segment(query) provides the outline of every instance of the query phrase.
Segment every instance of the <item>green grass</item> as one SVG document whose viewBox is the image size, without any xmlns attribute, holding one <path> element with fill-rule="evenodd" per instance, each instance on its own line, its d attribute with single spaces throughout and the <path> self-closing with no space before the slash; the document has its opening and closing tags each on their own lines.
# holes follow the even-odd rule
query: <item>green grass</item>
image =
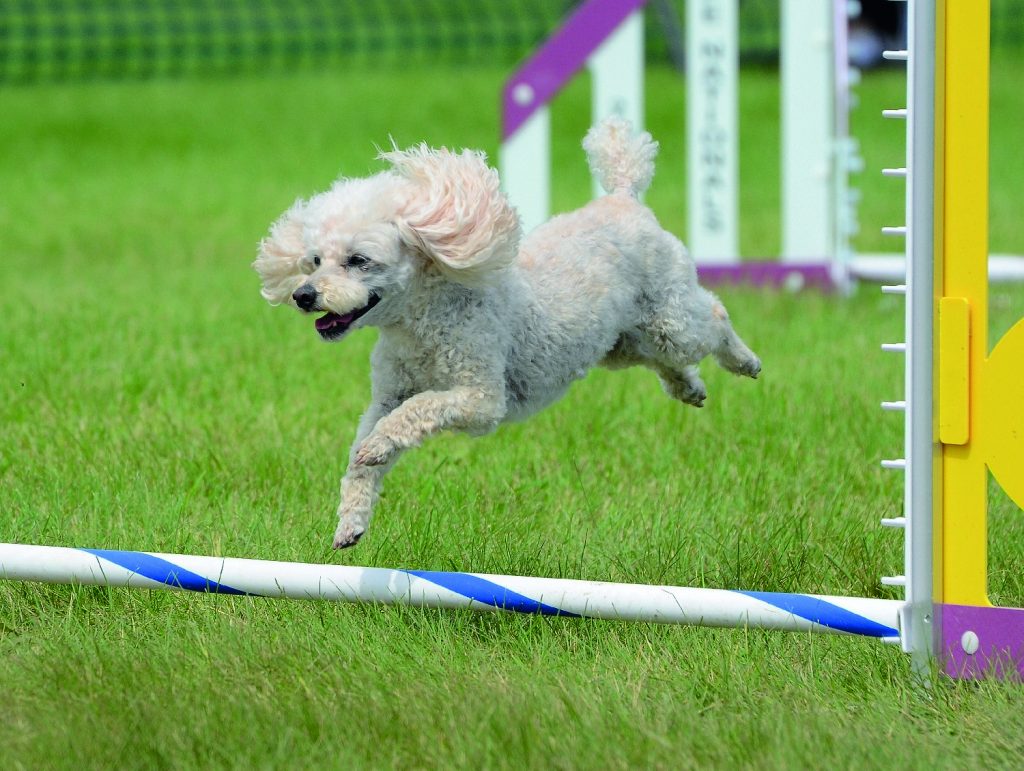
<svg viewBox="0 0 1024 771">
<path fill-rule="evenodd" d="M 411 454 L 390 474 L 372 531 L 354 551 L 330 552 L 338 475 L 368 390 L 369 330 L 338 346 L 322 346 L 299 315 L 265 306 L 248 263 L 265 228 L 294 198 L 325 187 L 338 172 L 359 176 L 374 168 L 373 143 L 425 141 L 496 149 L 498 70 L 26 88 L 5 91 L 0 136 L 0 286 L 0 540 L 294 560 L 889 597 L 877 577 L 900 570 L 900 536 L 877 525 L 900 510 L 901 485 L 877 465 L 901 446 L 900 420 L 876 405 L 901 393 L 901 362 L 877 346 L 900 338 L 902 303 L 867 286 L 850 299 L 734 290 L 723 294 L 739 330 L 766 362 L 759 382 L 740 381 L 706 366 L 710 402 L 702 412 L 666 400 L 649 372 L 595 372 L 540 417 L 478 440 L 445 435 Z M 942 683 L 926 694 L 915 689 L 902 653 L 869 640 L 699 629 L 0 583 L 0 751 L 5 767 L 665 767 L 1013 767 L 1019 761 L 1024 724 L 1017 687 Z M 743 73 L 743 252 L 768 255 L 778 248 L 778 141 L 775 73 Z M 872 170 L 898 162 L 902 134 L 876 112 L 901 102 L 898 72 L 867 76 L 856 124 L 866 159 L 863 249 L 893 248 L 874 233 L 902 215 L 902 187 Z M 1020 64 L 994 68 L 993 250 L 1024 251 L 1014 133 L 1024 112 Z M 651 203 L 668 227 L 683 232 L 682 87 L 673 73 L 656 70 L 649 81 L 650 126 L 664 147 Z M 555 111 L 556 206 L 582 202 L 588 188 L 578 144 L 588 116 L 585 82 L 562 95 Z M 1024 602 L 1021 511 L 994 493 L 992 596 L 1004 604 Z M 1023 312 L 1024 291 L 1000 287 L 993 295 L 993 329 L 1003 330 Z"/>
</svg>

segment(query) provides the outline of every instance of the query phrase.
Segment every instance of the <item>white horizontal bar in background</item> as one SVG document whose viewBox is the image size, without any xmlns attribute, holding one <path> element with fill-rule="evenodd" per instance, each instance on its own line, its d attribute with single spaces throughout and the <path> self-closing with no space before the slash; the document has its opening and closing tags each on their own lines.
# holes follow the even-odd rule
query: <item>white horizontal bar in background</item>
<svg viewBox="0 0 1024 771">
<path fill-rule="evenodd" d="M 880 254 L 862 253 L 851 258 L 847 265 L 852 276 L 861 280 L 886 282 L 895 281 L 904 281 L 906 274 L 906 260 L 904 254 Z M 995 282 L 1024 281 L 1024 256 L 995 254 L 989 256 L 989 280 Z"/>
<path fill-rule="evenodd" d="M 887 527 L 902 528 L 906 528 L 906 517 L 900 516 L 901 517 L 889 518 L 882 518 L 880 521 L 883 526 Z"/>
<path fill-rule="evenodd" d="M 906 351 L 906 343 L 901 342 L 899 343 L 883 343 L 881 346 L 881 350 L 888 352 L 892 352 L 903 353 Z"/>
<path fill-rule="evenodd" d="M 904 178 L 907 176 L 907 169 L 903 167 L 897 168 L 883 168 L 882 171 L 883 176 L 889 177 Z"/>
<path fill-rule="evenodd" d="M 882 228 L 881 231 L 884 235 L 893 236 L 905 236 L 907 232 L 907 228 L 904 224 L 903 226 L 887 226 Z"/>
<path fill-rule="evenodd" d="M 896 109 L 886 109 L 882 111 L 883 118 L 896 119 L 906 119 L 909 111 L 905 108 L 900 108 Z"/>
<path fill-rule="evenodd" d="M 907 286 L 904 284 L 899 284 L 897 285 L 883 285 L 881 288 L 882 293 L 887 294 L 906 295 L 907 291 Z"/>
<path fill-rule="evenodd" d="M 883 59 L 894 61 L 908 61 L 908 50 L 887 50 L 883 52 Z"/>
<path fill-rule="evenodd" d="M 879 599 L 628 584 L 564 579 L 324 565 L 259 560 L 11 544 L 0 544 L 0 577 L 15 580 L 181 590 L 274 598 L 327 600 L 422 607 L 512 611 L 537 614 L 722 627 L 754 627 L 770 629 L 857 634 L 876 637 L 898 636 L 901 601 Z"/>
<path fill-rule="evenodd" d="M 906 468 L 906 459 L 886 459 L 881 461 L 881 467 L 888 469 L 901 470 Z"/>
<path fill-rule="evenodd" d="M 885 401 L 881 403 L 881 409 L 888 411 L 905 411 L 907 405 L 905 400 L 901 400 L 897 401 Z"/>
</svg>

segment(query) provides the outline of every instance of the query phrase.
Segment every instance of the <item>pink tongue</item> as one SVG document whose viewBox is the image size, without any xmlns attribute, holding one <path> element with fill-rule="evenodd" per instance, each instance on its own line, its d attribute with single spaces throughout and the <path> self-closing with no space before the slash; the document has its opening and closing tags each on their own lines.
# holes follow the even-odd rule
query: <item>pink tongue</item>
<svg viewBox="0 0 1024 771">
<path fill-rule="evenodd" d="M 343 316 L 330 312 L 315 320 L 315 326 L 318 331 L 326 331 L 340 324 L 350 323 L 352 314 L 348 314 Z"/>
</svg>

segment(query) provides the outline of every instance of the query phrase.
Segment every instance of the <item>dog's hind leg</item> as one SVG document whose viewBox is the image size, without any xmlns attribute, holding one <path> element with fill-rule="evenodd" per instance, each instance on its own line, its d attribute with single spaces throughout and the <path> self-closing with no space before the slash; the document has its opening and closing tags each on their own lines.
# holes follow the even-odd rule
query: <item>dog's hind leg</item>
<svg viewBox="0 0 1024 771">
<path fill-rule="evenodd" d="M 657 373 L 665 391 L 669 396 L 682 402 L 697 407 L 702 407 L 707 395 L 706 387 L 700 376 L 698 365 L 688 365 L 678 369 L 670 368 L 656 361 L 646 364 Z"/>
<path fill-rule="evenodd" d="M 718 364 L 725 369 L 736 374 L 756 378 L 761 370 L 761 361 L 735 332 L 730 322 L 728 313 L 720 301 L 712 296 L 711 315 L 712 319 L 711 328 L 712 339 L 715 344 L 711 351 Z"/>
<path fill-rule="evenodd" d="M 663 361 L 665 357 L 656 351 L 653 341 L 635 332 L 622 334 L 616 344 L 600 362 L 600 366 L 610 369 L 621 369 L 639 365 L 650 369 L 658 375 L 664 389 L 669 396 L 690 405 L 701 407 L 706 396 L 706 388 L 696 364 L 675 367 Z"/>
<path fill-rule="evenodd" d="M 707 394 L 697 366 L 706 356 L 713 355 L 718 364 L 730 372 L 756 378 L 761 366 L 758 358 L 733 330 L 724 306 L 710 293 L 698 287 L 696 294 L 687 296 L 685 301 L 680 297 L 654 310 L 639 329 L 641 334 L 629 351 L 636 355 L 636 362 L 657 372 L 667 395 L 688 404 L 701 407 Z"/>
<path fill-rule="evenodd" d="M 689 368 L 710 355 L 725 369 L 736 374 L 756 378 L 761 368 L 760 360 L 735 332 L 724 305 L 711 293 L 698 287 L 696 293 L 683 298 L 678 297 L 656 310 L 642 329 L 648 340 L 647 345 L 653 352 L 652 358 L 684 382 L 691 379 Z"/>
</svg>

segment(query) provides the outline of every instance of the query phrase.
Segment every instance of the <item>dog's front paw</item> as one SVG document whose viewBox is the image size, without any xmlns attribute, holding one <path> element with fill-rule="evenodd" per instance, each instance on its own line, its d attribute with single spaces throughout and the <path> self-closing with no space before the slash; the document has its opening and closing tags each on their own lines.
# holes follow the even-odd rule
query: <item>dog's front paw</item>
<svg viewBox="0 0 1024 771">
<path fill-rule="evenodd" d="M 364 516 L 352 515 L 342 515 L 335 533 L 332 545 L 334 549 L 341 549 L 353 546 L 359 541 L 366 531 L 368 522 L 368 518 Z"/>
<path fill-rule="evenodd" d="M 360 445 L 355 454 L 354 463 L 359 466 L 373 466 L 386 464 L 393 458 L 398 450 L 397 444 L 382 432 L 374 432 L 369 435 Z"/>
<path fill-rule="evenodd" d="M 721 366 L 732 373 L 756 379 L 761 371 L 761 362 L 757 355 L 741 343 L 727 350 L 719 351 L 715 356 Z"/>
</svg>

